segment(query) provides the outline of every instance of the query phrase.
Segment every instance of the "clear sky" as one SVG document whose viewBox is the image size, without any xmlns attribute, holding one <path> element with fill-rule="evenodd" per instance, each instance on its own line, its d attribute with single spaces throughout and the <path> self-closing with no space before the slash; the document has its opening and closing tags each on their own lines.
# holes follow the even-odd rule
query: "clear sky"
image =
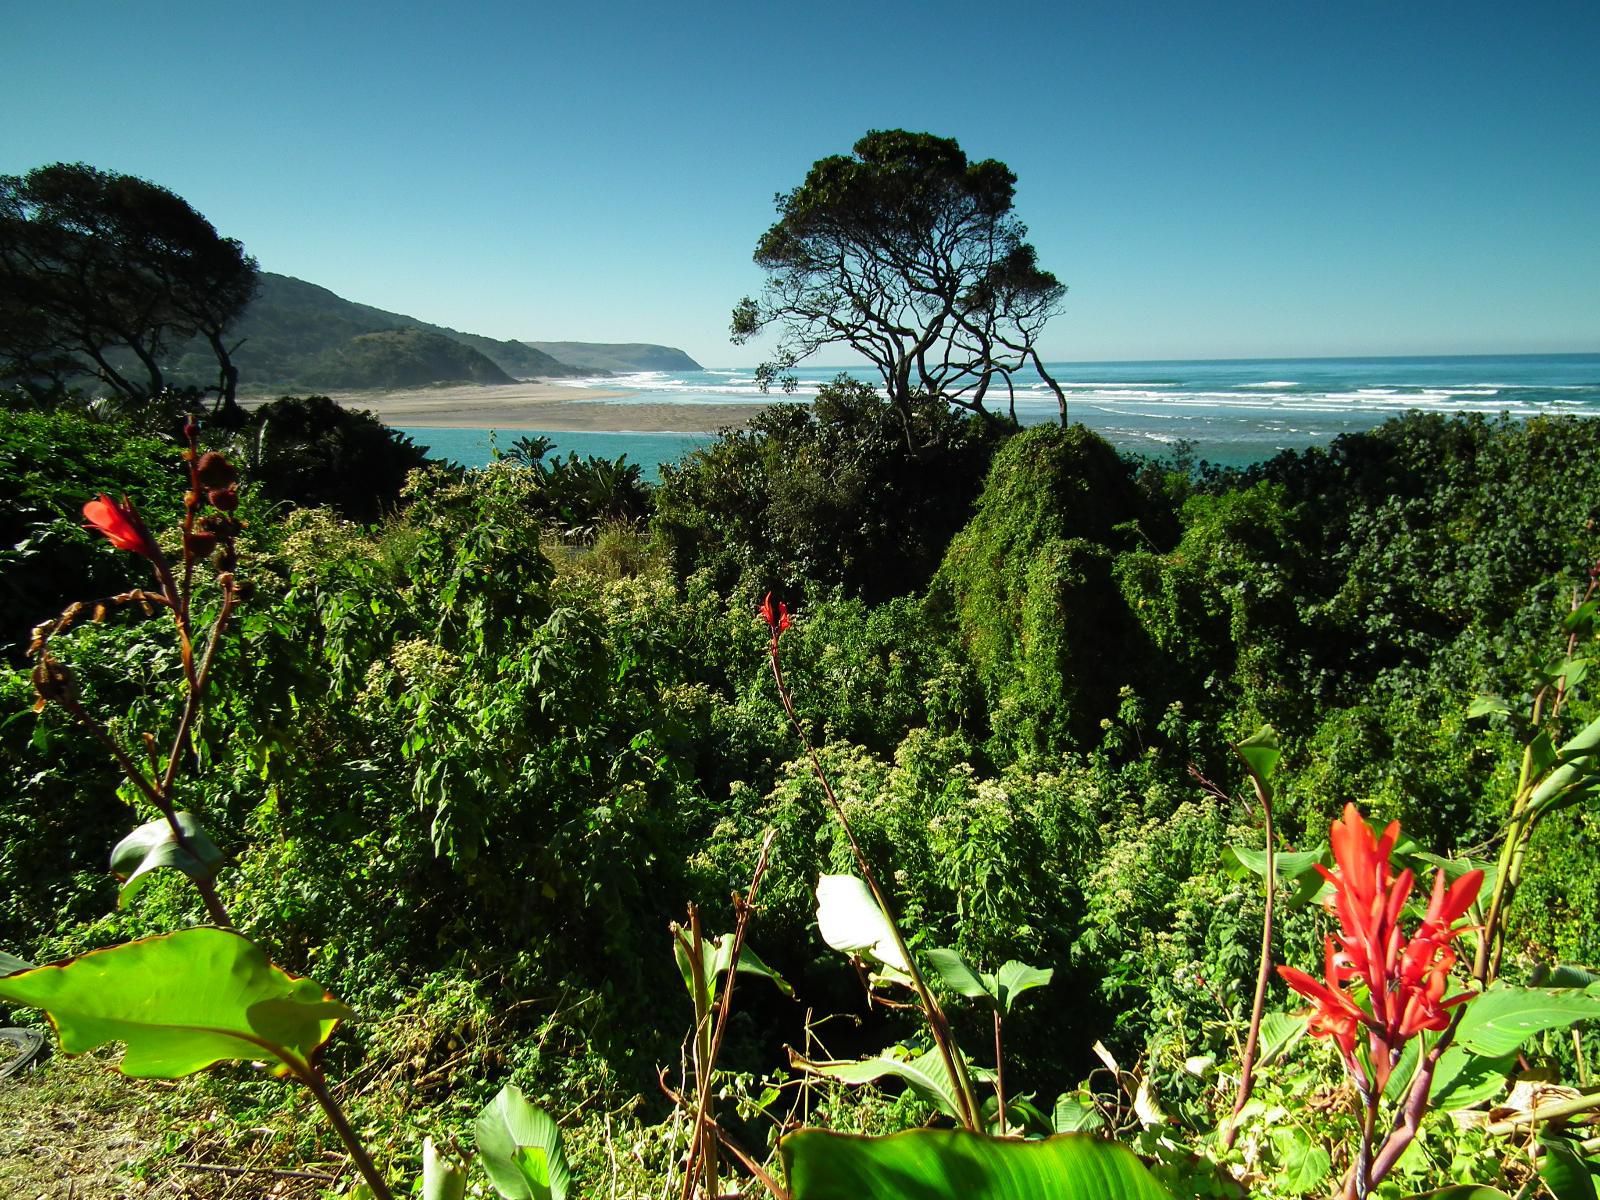
<svg viewBox="0 0 1600 1200">
<path fill-rule="evenodd" d="M 1170 0 L 1029 4 L 832 0 L 660 3 L 480 3 L 53 0 L 0 8 L 6 98 L 0 109 L 0 173 L 66 159 L 139 175 L 174 189 L 271 269 L 321 284 L 348 298 L 496 337 L 667 342 L 711 366 L 755 362 L 763 348 L 728 345 L 728 310 L 762 281 L 749 253 L 773 216 L 772 195 L 798 184 L 815 158 L 844 151 L 867 129 L 902 127 L 956 137 L 971 156 L 1001 158 L 1019 174 L 1018 207 L 1046 266 L 1070 286 L 1067 309 L 1045 336 L 1046 357 L 1062 359 L 1600 351 L 1600 4 Z"/>
</svg>

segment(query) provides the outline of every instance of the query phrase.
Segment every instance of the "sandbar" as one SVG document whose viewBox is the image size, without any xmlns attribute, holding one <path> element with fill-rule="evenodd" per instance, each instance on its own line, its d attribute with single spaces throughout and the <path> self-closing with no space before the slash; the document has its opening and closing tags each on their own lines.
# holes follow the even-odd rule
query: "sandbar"
<svg viewBox="0 0 1600 1200">
<path fill-rule="evenodd" d="M 556 432 L 643 432 L 714 433 L 725 427 L 743 427 L 765 406 L 752 403 L 704 404 L 630 400 L 636 393 L 534 380 L 503 385 L 462 385 L 388 391 L 373 390 L 332 393 L 332 398 L 345 408 L 369 410 L 387 425 L 409 428 L 492 428 L 502 430 L 542 430 Z"/>
</svg>

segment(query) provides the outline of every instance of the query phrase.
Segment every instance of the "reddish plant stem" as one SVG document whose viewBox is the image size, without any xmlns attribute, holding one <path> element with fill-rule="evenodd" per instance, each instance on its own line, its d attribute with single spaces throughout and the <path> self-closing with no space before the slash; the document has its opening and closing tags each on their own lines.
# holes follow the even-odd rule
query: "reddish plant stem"
<svg viewBox="0 0 1600 1200">
<path fill-rule="evenodd" d="M 769 660 L 781 703 L 808 756 L 813 772 L 819 781 L 827 801 L 846 838 L 863 877 L 884 915 L 902 960 L 907 964 L 913 987 L 946 1071 L 956 1088 L 960 1121 L 967 1129 L 982 1133 L 980 1110 L 964 1060 L 954 1041 L 947 1017 L 928 987 L 902 935 L 885 891 L 880 885 L 826 774 L 819 757 L 800 721 L 782 672 L 776 631 L 769 646 Z"/>
<path fill-rule="evenodd" d="M 1275 851 L 1271 800 L 1261 781 L 1252 773 L 1252 782 L 1264 815 L 1265 829 L 1265 901 L 1259 964 L 1249 1029 L 1241 1061 L 1241 1077 L 1237 1098 L 1222 1139 L 1223 1149 L 1231 1149 L 1237 1137 L 1239 1119 L 1253 1091 L 1255 1063 L 1271 966 L 1271 950 L 1274 920 L 1275 880 Z"/>
<path fill-rule="evenodd" d="M 325 1113 L 336 1134 L 347 1148 L 358 1170 L 377 1200 L 394 1200 L 391 1190 L 362 1143 L 341 1107 L 331 1093 L 317 1068 L 306 1064 L 293 1065 L 294 1073 L 311 1092 Z"/>
</svg>

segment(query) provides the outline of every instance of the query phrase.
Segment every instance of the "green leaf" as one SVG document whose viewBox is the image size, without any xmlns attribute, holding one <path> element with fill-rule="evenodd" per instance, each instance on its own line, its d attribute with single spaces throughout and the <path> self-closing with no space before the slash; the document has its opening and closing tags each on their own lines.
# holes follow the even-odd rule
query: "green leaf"
<svg viewBox="0 0 1600 1200">
<path fill-rule="evenodd" d="M 938 1050 L 931 1050 L 912 1058 L 894 1058 L 890 1053 L 862 1060 L 818 1061 L 808 1059 L 791 1048 L 789 1053 L 791 1065 L 795 1069 L 852 1085 L 862 1085 L 887 1077 L 899 1078 L 920 1097 L 954 1119 L 961 1120 L 956 1083 L 950 1078 Z"/>
<path fill-rule="evenodd" d="M 1528 745 L 1531 766 L 1536 776 L 1542 774 L 1558 764 L 1559 756 L 1547 731 L 1540 730 Z"/>
<path fill-rule="evenodd" d="M 183 871 L 192 879 L 212 879 L 224 860 L 224 856 L 200 826 L 193 814 L 182 812 L 175 814 L 189 849 L 179 845 L 169 823 L 163 818 L 139 826 L 116 845 L 111 854 L 111 870 L 123 883 L 118 902 L 119 907 L 125 906 L 148 880 L 150 872 L 160 868 L 171 868 Z"/>
<path fill-rule="evenodd" d="M 1579 606 L 1562 619 L 1563 631 L 1585 633 L 1593 625 L 1600 610 L 1600 599 L 1590 599 Z"/>
<path fill-rule="evenodd" d="M 1490 715 L 1508 715 L 1511 711 L 1508 703 L 1501 697 L 1497 695 L 1478 695 L 1470 702 L 1467 712 L 1468 719 L 1477 718 Z"/>
<path fill-rule="evenodd" d="M 565 1200 L 571 1188 L 571 1177 L 556 1123 L 548 1114 L 528 1102 L 519 1088 L 508 1084 L 476 1117 L 475 1134 L 478 1153 L 495 1191 L 506 1200 Z"/>
<path fill-rule="evenodd" d="M 1093 1132 L 1103 1127 L 1106 1122 L 1097 1107 L 1086 1098 L 1086 1092 L 1064 1093 L 1058 1097 L 1053 1110 L 1052 1121 L 1055 1132 L 1060 1133 Z"/>
<path fill-rule="evenodd" d="M 971 998 L 988 1000 L 992 1004 L 998 1000 L 991 978 L 990 983 L 971 970 L 955 950 L 947 948 L 936 948 L 926 952 L 926 958 L 944 983 L 958 993 Z"/>
<path fill-rule="evenodd" d="M 1276 733 L 1272 726 L 1266 725 L 1249 738 L 1233 747 L 1250 772 L 1265 788 L 1280 758 L 1280 749 Z"/>
<path fill-rule="evenodd" d="M 1257 1065 L 1263 1068 L 1282 1059 L 1307 1033 L 1309 1016 L 1303 1012 L 1294 1014 L 1277 1012 L 1263 1014 L 1260 1036 Z"/>
<path fill-rule="evenodd" d="M 429 1136 L 423 1142 L 423 1171 L 422 1194 L 423 1200 L 464 1200 L 468 1176 L 467 1168 L 440 1152 Z"/>
<path fill-rule="evenodd" d="M 338 1021 L 354 1015 L 311 980 L 288 975 L 247 939 L 230 930 L 198 927 L 96 951 L 59 963 L 0 978 L 0 999 L 45 1010 L 58 1032 L 64 1053 L 77 1054 L 118 1040 L 126 1046 L 120 1070 L 133 1078 L 177 1078 L 224 1060 L 273 1061 L 276 1074 L 308 1072 L 310 1058 L 331 1034 Z"/>
<path fill-rule="evenodd" d="M 739 950 L 738 973 L 754 975 L 769 980 L 785 995 L 792 997 L 794 993 L 792 986 L 780 975 L 763 961 L 747 942 Z M 712 944 L 705 960 L 712 963 L 715 975 L 720 976 L 726 974 L 732 964 L 734 944 L 734 934 L 725 932 Z"/>
<path fill-rule="evenodd" d="M 1568 1027 L 1576 1022 L 1600 1016 L 1600 984 L 1581 990 L 1571 988 L 1561 989 L 1523 988 L 1498 984 L 1469 1001 L 1457 1031 L 1455 1042 L 1464 1049 L 1489 1057 L 1504 1056 L 1515 1051 L 1530 1037 L 1543 1031 Z"/>
<path fill-rule="evenodd" d="M 1587 988 L 1596 983 L 1600 983 L 1600 974 L 1575 965 L 1563 964 L 1552 966 L 1541 964 L 1531 972 L 1530 983 L 1536 987 L 1563 988 Z"/>
<path fill-rule="evenodd" d="M 1462 1184 L 1447 1187 L 1426 1193 L 1415 1194 L 1407 1200 L 1511 1200 L 1507 1193 L 1489 1186 L 1472 1184 Z"/>
<path fill-rule="evenodd" d="M 1028 990 L 1049 985 L 1053 979 L 1053 968 L 1035 968 L 1014 959 L 1002 965 L 994 978 L 999 1000 L 1004 1011 L 1009 1014 L 1017 996 Z"/>
<path fill-rule="evenodd" d="M 705 995 L 700 998 L 703 1006 L 709 1010 L 715 999 L 716 981 L 725 976 L 732 962 L 734 935 L 726 932 L 714 940 L 702 939 L 701 960 L 708 975 Z M 754 975 L 768 979 L 784 994 L 793 997 L 793 989 L 782 977 L 762 960 L 747 943 L 740 949 L 738 973 Z M 674 926 L 673 944 L 674 956 L 687 990 L 693 1000 L 696 985 L 693 979 L 693 967 L 688 950 L 689 930 Z"/>
<path fill-rule="evenodd" d="M 1063 1134 L 1035 1142 L 993 1138 L 971 1132 L 921 1129 L 875 1138 L 805 1128 L 784 1138 L 778 1147 L 793 1200 L 1172 1200 L 1169 1194 L 1127 1147 L 1083 1133 Z"/>
<path fill-rule="evenodd" d="M 816 887 L 818 926 L 824 941 L 835 950 L 873 961 L 907 976 L 911 968 L 900 951 L 888 918 L 879 906 L 865 883 L 854 875 L 822 875 Z"/>
<path fill-rule="evenodd" d="M 1332 1167 L 1331 1155 L 1304 1130 L 1296 1126 L 1284 1126 L 1271 1130 L 1271 1137 L 1283 1163 L 1282 1182 L 1291 1194 L 1302 1195 L 1311 1193 L 1327 1176 Z"/>
<path fill-rule="evenodd" d="M 1474 1054 L 1456 1043 L 1445 1050 L 1436 1067 L 1430 1093 L 1430 1103 L 1434 1108 L 1447 1111 L 1467 1108 L 1499 1095 L 1506 1087 L 1517 1060 L 1515 1052 L 1497 1057 L 1490 1057 Z"/>
<path fill-rule="evenodd" d="M 1598 779 L 1592 765 L 1592 759 L 1600 745 L 1600 718 L 1597 718 L 1560 748 L 1559 755 L 1562 765 L 1552 772 L 1535 790 L 1530 798 L 1529 807 L 1536 810 L 1555 808 L 1559 800 L 1578 798 L 1575 794 L 1593 787 Z"/>
<path fill-rule="evenodd" d="M 34 969 L 34 965 L 8 953 L 0 950 L 0 978 L 21 972 Z"/>
<path fill-rule="evenodd" d="M 1560 1138 L 1540 1136 L 1540 1144 L 1545 1153 L 1538 1164 L 1540 1177 L 1556 1200 L 1596 1200 L 1596 1187 L 1591 1171 L 1571 1142 Z"/>
<path fill-rule="evenodd" d="M 1312 869 L 1328 855 L 1325 843 L 1310 851 L 1280 851 L 1274 855 L 1274 870 L 1280 881 L 1293 881 L 1309 873 L 1319 880 Z M 1224 868 L 1236 878 L 1243 878 L 1246 872 L 1264 878 L 1266 871 L 1266 852 L 1237 844 L 1225 848 L 1222 856 Z"/>
</svg>

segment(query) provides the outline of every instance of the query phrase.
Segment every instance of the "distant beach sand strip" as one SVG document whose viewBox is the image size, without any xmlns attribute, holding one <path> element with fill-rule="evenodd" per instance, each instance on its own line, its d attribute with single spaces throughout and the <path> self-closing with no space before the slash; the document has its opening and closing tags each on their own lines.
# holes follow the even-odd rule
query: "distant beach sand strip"
<svg viewBox="0 0 1600 1200">
<path fill-rule="evenodd" d="M 711 434 L 725 427 L 744 427 L 764 406 L 750 403 L 706 404 L 636 401 L 617 403 L 638 393 L 572 387 L 540 380 L 493 387 L 471 385 L 440 388 L 336 393 L 333 398 L 344 407 L 371 411 L 388 425 L 409 428 L 489 428 L 511 431 L 521 430 Z"/>
</svg>

